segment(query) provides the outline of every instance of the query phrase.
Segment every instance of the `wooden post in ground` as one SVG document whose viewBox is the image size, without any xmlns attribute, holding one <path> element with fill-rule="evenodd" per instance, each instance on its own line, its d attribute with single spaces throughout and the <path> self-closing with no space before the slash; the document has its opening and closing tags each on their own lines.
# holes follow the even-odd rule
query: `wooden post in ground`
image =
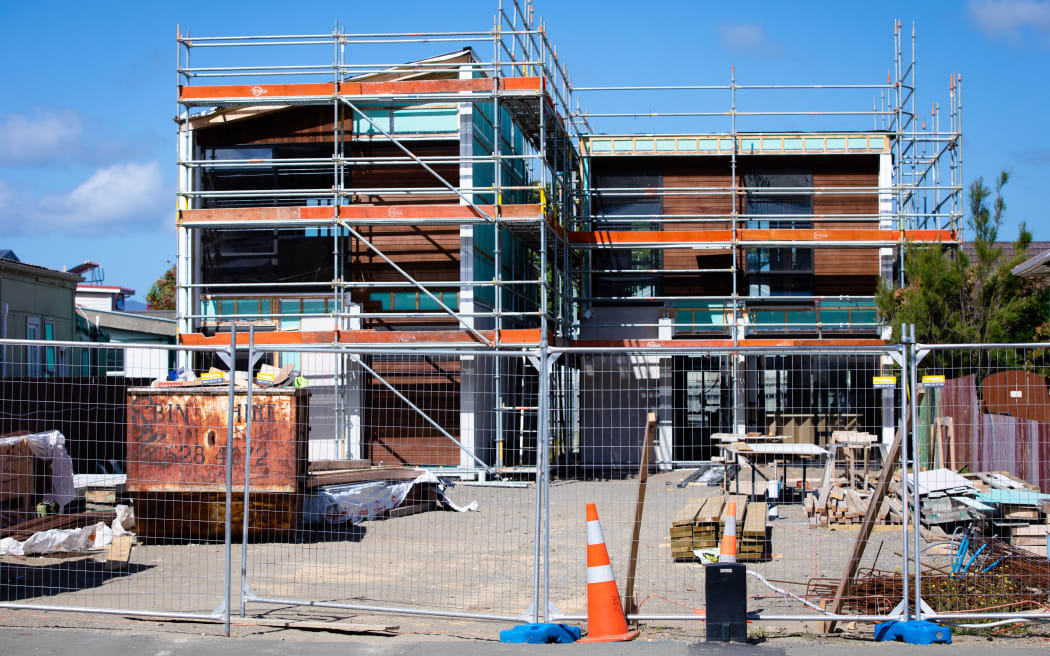
<svg viewBox="0 0 1050 656">
<path fill-rule="evenodd" d="M 656 426 L 656 413 L 649 412 L 647 418 L 640 461 L 638 495 L 636 505 L 629 560 L 624 599 L 624 616 L 637 613 L 638 607 L 634 592 L 634 585 L 641 526 L 647 482 L 649 459 L 649 454 Z"/>
</svg>

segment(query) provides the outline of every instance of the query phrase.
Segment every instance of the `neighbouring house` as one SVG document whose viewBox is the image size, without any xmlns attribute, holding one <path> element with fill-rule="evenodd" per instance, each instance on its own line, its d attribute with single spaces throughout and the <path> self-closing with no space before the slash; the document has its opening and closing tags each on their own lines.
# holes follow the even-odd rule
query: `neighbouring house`
<svg viewBox="0 0 1050 656">
<path fill-rule="evenodd" d="M 176 323 L 173 312 L 145 310 L 139 311 L 126 310 L 126 299 L 134 295 L 135 290 L 117 285 L 106 285 L 102 268 L 97 262 L 87 261 L 69 269 L 70 272 L 89 277 L 90 282 L 77 284 L 75 301 L 78 321 L 82 322 L 85 341 L 109 342 L 124 344 L 152 344 L 169 345 L 175 343 Z M 168 349 L 132 348 L 105 350 L 99 364 L 104 375 L 138 378 L 164 378 L 173 366 L 175 356 Z"/>
<path fill-rule="evenodd" d="M 74 297 L 77 284 L 82 280 L 81 276 L 19 261 L 8 249 L 0 260 L 0 338 L 49 341 L 74 341 L 76 328 Z M 0 359 L 3 369 L 0 375 L 7 377 L 25 376 L 38 377 L 53 377 L 69 375 L 71 363 L 67 360 L 68 349 L 43 345 L 39 347 L 25 347 L 7 346 Z"/>
</svg>

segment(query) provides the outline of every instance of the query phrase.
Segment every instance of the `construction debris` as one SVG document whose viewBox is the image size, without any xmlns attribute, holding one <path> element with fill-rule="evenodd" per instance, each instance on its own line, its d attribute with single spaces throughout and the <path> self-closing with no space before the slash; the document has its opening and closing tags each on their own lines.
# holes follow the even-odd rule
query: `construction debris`
<svg viewBox="0 0 1050 656">
<path fill-rule="evenodd" d="M 130 535 L 129 530 L 134 527 L 134 515 L 129 507 L 120 505 L 114 514 L 85 513 L 53 515 L 22 523 L 5 530 L 0 538 L 0 555 L 22 556 L 58 553 L 84 553 L 106 549 L 118 537 Z"/>
<path fill-rule="evenodd" d="M 922 559 L 923 571 L 921 576 L 922 598 L 936 612 L 947 613 L 987 608 L 991 599 L 996 601 L 996 609 L 1004 613 L 1037 610 L 1045 607 L 1050 588 L 1050 562 L 1044 557 L 1035 557 L 1028 552 L 997 538 L 975 538 L 952 543 L 951 563 L 943 566 L 933 564 L 930 558 Z M 887 614 L 901 601 L 905 584 L 900 573 L 868 568 L 852 579 L 843 597 L 844 607 L 863 615 Z M 811 579 L 806 586 L 806 598 L 831 598 L 839 581 L 831 579 Z"/>
</svg>

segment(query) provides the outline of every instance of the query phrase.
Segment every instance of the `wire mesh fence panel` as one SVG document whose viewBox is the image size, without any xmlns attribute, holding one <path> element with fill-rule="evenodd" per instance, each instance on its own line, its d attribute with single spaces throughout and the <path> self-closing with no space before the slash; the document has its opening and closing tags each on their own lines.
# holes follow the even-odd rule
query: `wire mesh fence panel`
<svg viewBox="0 0 1050 656">
<path fill-rule="evenodd" d="M 910 495 L 919 512 L 919 535 L 915 540 L 921 551 L 921 567 L 913 583 L 930 611 L 946 618 L 974 615 L 1002 618 L 1031 613 L 1047 618 L 1050 589 L 1050 562 L 1047 558 L 1050 529 L 1050 392 L 1046 376 L 1050 368 L 1047 344 L 1023 345 L 917 346 L 915 381 L 921 393 L 916 409 L 916 439 L 911 452 L 916 470 L 908 478 Z"/>
<path fill-rule="evenodd" d="M 718 559 L 730 503 L 735 507 L 737 559 L 748 564 L 748 610 L 765 618 L 820 618 L 822 608 L 832 609 L 839 581 L 845 572 L 901 418 L 897 383 L 880 390 L 878 378 L 897 366 L 889 350 L 742 350 L 736 353 L 697 349 L 593 352 L 566 350 L 557 360 L 552 377 L 555 397 L 565 396 L 564 418 L 552 411 L 550 511 L 550 600 L 565 618 L 582 617 L 587 610 L 585 504 L 595 503 L 621 593 L 639 617 L 701 619 L 706 605 L 704 563 Z M 895 573 L 898 577 L 862 594 L 843 594 L 840 613 L 853 616 L 889 614 L 901 599 L 900 569 L 903 547 L 899 485 L 879 505 L 858 563 L 861 573 Z M 643 471 L 645 475 L 644 506 L 636 516 Z"/>
<path fill-rule="evenodd" d="M 252 610 L 274 603 L 428 612 L 512 618 L 523 614 L 536 597 L 536 486 L 532 476 L 522 474 L 518 462 L 535 462 L 535 438 L 526 436 L 536 427 L 536 369 L 520 355 L 403 352 L 368 353 L 345 350 L 277 351 L 260 348 L 264 366 L 292 373 L 301 387 L 272 387 L 270 395 L 293 394 L 298 430 L 290 431 L 277 413 L 264 412 L 266 389 L 252 399 L 249 520 L 245 578 Z M 261 461 L 272 467 L 287 462 L 298 470 L 295 490 L 281 493 L 287 508 L 269 508 L 260 502 Z M 500 476 L 501 463 L 514 463 L 514 475 Z M 295 441 L 295 449 L 278 447 L 274 441 Z"/>
<path fill-rule="evenodd" d="M 0 549 L 0 599 L 7 604 L 83 609 L 124 609 L 132 612 L 210 614 L 222 603 L 225 566 L 225 465 L 221 457 L 226 438 L 227 412 L 226 385 L 203 389 L 165 381 L 179 356 L 173 348 L 49 341 L 21 342 L 4 339 L 0 352 Z"/>
</svg>

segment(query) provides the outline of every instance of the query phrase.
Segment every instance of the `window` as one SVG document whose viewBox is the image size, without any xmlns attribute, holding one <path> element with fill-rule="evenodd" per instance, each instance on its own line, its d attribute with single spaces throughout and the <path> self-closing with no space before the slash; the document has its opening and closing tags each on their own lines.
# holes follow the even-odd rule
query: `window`
<svg viewBox="0 0 1050 656">
<path fill-rule="evenodd" d="M 27 349 L 26 375 L 32 377 L 37 377 L 42 375 L 42 351 L 40 347 L 30 345 Z M 37 340 L 41 339 L 41 320 L 37 317 L 27 317 L 26 322 L 26 339 L 31 340 Z"/>
<path fill-rule="evenodd" d="M 596 175 L 596 188 L 600 190 L 593 203 L 595 219 L 593 227 L 597 230 L 628 231 L 652 231 L 661 229 L 659 219 L 663 212 L 662 195 L 631 196 L 634 190 L 644 193 L 646 189 L 660 188 L 663 184 L 663 175 Z M 661 294 L 660 276 L 652 271 L 662 268 L 663 258 L 661 249 L 635 249 L 597 250 L 592 253 L 593 291 L 595 296 L 622 297 L 651 297 Z"/>
<path fill-rule="evenodd" d="M 743 174 L 743 184 L 746 190 L 745 209 L 748 229 L 804 229 L 813 227 L 813 176 L 810 172 L 782 171 L 763 173 L 759 172 Z M 813 291 L 813 250 L 806 248 L 764 248 L 747 250 L 746 267 L 749 296 L 784 296 L 811 295 Z"/>
<path fill-rule="evenodd" d="M 56 349 L 53 345 L 44 348 L 44 353 L 45 375 L 52 377 L 56 375 L 57 369 L 57 358 Z M 44 321 L 44 339 L 50 341 L 54 341 L 54 325 L 53 321 Z"/>
</svg>

